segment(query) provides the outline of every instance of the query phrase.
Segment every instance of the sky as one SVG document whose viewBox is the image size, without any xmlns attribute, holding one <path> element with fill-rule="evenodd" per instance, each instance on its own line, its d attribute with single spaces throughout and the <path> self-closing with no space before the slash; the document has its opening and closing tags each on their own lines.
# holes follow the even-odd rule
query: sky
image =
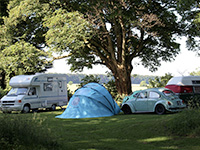
<svg viewBox="0 0 200 150">
<path fill-rule="evenodd" d="M 154 72 L 150 72 L 147 68 L 145 68 L 141 65 L 135 65 L 138 64 L 140 62 L 137 58 L 137 60 L 133 60 L 132 65 L 133 63 L 133 69 L 132 74 L 145 75 L 164 76 L 166 72 L 167 73 L 171 73 L 174 76 L 185 76 L 189 75 L 189 73 L 194 71 L 198 68 L 200 68 L 200 57 L 197 56 L 195 52 L 189 51 L 187 49 L 185 44 L 185 40 L 183 39 L 181 42 L 180 40 L 181 46 L 180 48 L 181 50 L 180 54 L 176 57 L 174 61 L 170 62 L 162 62 L 160 68 L 159 66 L 158 70 Z M 46 72 L 51 73 L 75 73 L 70 71 L 70 67 L 65 60 L 66 59 L 63 59 L 59 60 L 55 60 L 53 64 L 53 68 L 50 69 Z M 83 72 L 78 72 L 76 73 L 83 74 L 106 74 L 106 71 L 110 71 L 104 66 L 97 65 L 92 67 L 94 68 L 92 69 L 84 69 Z"/>
</svg>

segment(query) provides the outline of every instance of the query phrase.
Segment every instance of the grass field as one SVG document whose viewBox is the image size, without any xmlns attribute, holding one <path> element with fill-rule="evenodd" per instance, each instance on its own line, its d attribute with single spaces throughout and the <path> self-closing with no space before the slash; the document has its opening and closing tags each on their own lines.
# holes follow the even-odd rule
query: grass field
<svg viewBox="0 0 200 150">
<path fill-rule="evenodd" d="M 199 150 L 200 146 L 199 137 L 183 137 L 173 136 L 168 133 L 165 127 L 165 122 L 177 114 L 155 115 L 157 114 L 137 114 L 127 115 L 121 114 L 110 117 L 87 119 L 55 119 L 55 115 L 56 116 L 62 113 L 62 109 L 54 112 L 41 111 L 36 114 L 31 113 L 27 114 L 6 114 L 10 116 L 31 117 L 36 115 L 39 120 L 43 119 L 43 123 L 46 129 L 50 131 L 55 139 L 58 143 L 58 148 L 53 148 L 51 149 L 80 150 L 143 150 Z"/>
</svg>

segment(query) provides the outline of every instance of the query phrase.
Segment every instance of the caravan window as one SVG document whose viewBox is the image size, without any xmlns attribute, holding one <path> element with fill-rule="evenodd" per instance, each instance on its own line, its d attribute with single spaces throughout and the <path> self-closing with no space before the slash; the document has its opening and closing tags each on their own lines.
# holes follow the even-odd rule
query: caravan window
<svg viewBox="0 0 200 150">
<path fill-rule="evenodd" d="M 53 86 L 52 83 L 44 83 L 43 87 L 44 91 L 52 91 L 53 90 Z"/>
</svg>

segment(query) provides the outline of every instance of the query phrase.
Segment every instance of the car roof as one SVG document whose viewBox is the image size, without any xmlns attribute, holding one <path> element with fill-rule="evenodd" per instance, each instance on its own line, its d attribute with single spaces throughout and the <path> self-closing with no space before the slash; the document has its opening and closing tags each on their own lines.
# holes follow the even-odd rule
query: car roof
<svg viewBox="0 0 200 150">
<path fill-rule="evenodd" d="M 162 92 L 165 90 L 169 90 L 172 91 L 170 89 L 164 88 L 149 88 L 151 89 L 146 89 L 141 91 L 147 91 L 147 92 L 151 91 Z"/>
</svg>

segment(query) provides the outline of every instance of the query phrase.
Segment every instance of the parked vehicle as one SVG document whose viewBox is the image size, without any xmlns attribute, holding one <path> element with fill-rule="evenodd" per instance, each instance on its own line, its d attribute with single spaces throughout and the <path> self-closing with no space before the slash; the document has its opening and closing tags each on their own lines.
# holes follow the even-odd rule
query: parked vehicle
<svg viewBox="0 0 200 150">
<path fill-rule="evenodd" d="M 200 76 L 182 76 L 178 77 L 174 77 L 168 81 L 167 85 L 165 87 L 173 91 L 179 98 L 185 100 L 183 101 L 187 101 L 187 99 L 188 99 L 192 96 L 196 95 L 200 95 Z"/>
<path fill-rule="evenodd" d="M 27 114 L 30 110 L 34 110 L 40 108 L 49 108 L 53 110 L 55 110 L 57 106 L 61 106 L 60 107 L 67 104 L 68 100 L 67 93 L 67 86 L 66 75 L 64 74 L 37 74 L 33 75 L 19 75 L 14 77 L 10 80 L 9 84 L 12 88 L 0 101 L 0 110 L 4 112 L 21 111 Z"/>
<path fill-rule="evenodd" d="M 124 98 L 125 99 L 127 99 L 122 103 L 121 110 L 126 114 L 136 113 L 147 112 L 154 112 L 158 114 L 163 114 L 167 111 L 171 112 L 175 112 L 180 111 L 186 107 L 186 104 L 184 104 L 184 101 L 178 98 L 171 90 L 164 88 L 151 88 L 153 89 L 140 90 L 142 91 L 135 92 L 131 95 Z"/>
</svg>

